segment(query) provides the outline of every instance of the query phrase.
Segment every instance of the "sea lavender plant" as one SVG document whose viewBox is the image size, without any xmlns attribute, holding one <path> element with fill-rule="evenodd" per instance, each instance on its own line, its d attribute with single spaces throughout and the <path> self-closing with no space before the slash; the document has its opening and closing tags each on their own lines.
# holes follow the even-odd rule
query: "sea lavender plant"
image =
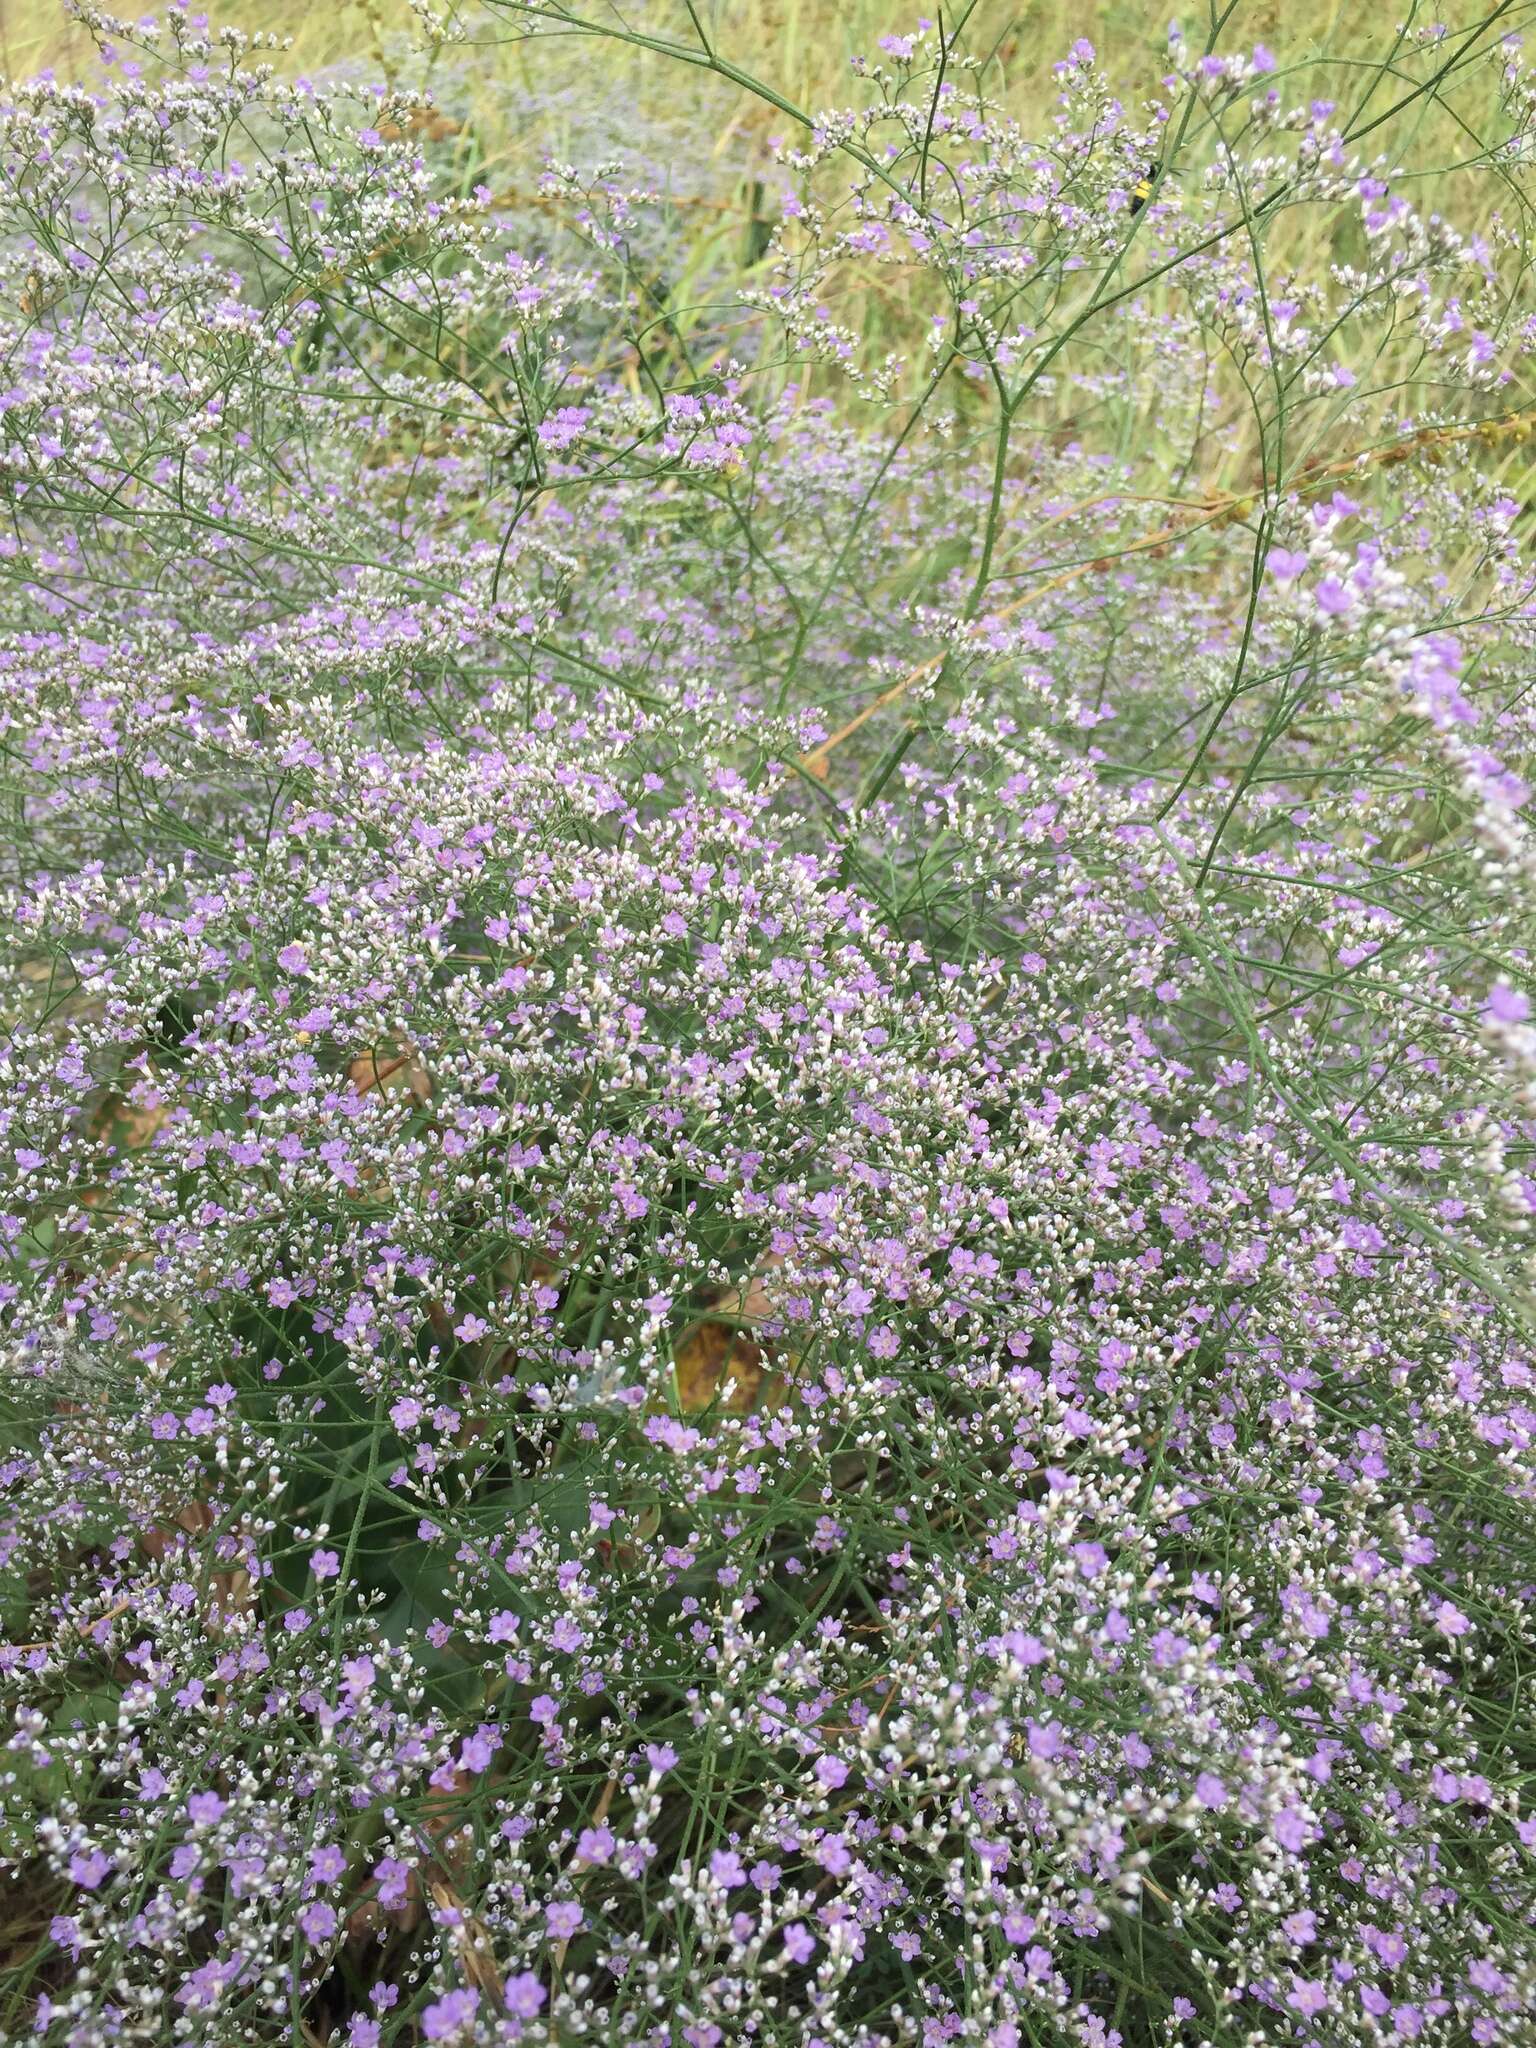
<svg viewBox="0 0 1536 2048">
<path fill-rule="evenodd" d="M 100 83 L 11 82 L 0 110 L 3 836 L 4 1519 L 8 2034 L 55 2044 L 982 2044 L 1523 2043 L 1536 2025 L 1531 1736 L 1532 1276 L 1531 581 L 1510 464 L 1528 441 L 1531 89 L 1509 4 L 1397 41 L 1331 102 L 1219 15 L 1124 103 L 1086 42 L 1058 65 L 1058 116 L 1034 133 L 955 19 L 895 31 L 855 74 L 853 104 L 813 116 L 738 68 L 701 11 L 613 31 L 771 110 L 782 219 L 693 305 L 655 283 L 689 216 L 621 168 L 552 162 L 537 206 L 469 186 L 424 89 L 283 77 L 275 50 L 174 8 L 138 27 L 78 9 L 106 47 Z M 443 65 L 460 34 L 607 35 L 559 4 L 429 21 Z M 1449 167 L 1414 152 L 1438 120 L 1458 137 Z"/>
</svg>

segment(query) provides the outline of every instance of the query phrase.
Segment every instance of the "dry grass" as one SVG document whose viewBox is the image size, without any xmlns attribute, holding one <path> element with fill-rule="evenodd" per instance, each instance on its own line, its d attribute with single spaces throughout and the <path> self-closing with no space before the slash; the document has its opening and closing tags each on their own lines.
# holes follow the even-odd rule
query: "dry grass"
<svg viewBox="0 0 1536 2048">
<path fill-rule="evenodd" d="M 714 0 L 698 10 L 708 30 L 740 66 L 768 79 L 797 104 L 812 105 L 841 98 L 851 55 L 872 51 L 879 35 L 908 27 L 921 8 L 901 0 Z M 996 49 L 1008 100 L 1021 115 L 1052 102 L 1051 64 L 1076 37 L 1087 34 L 1130 88 L 1140 74 L 1151 90 L 1164 67 L 1169 0 L 981 0 L 971 17 L 973 47 Z M 293 38 L 283 66 L 300 71 L 386 52 L 394 38 L 420 34 L 405 0 L 239 0 L 209 9 L 216 19 Z M 1384 54 L 1398 15 L 1349 0 L 1238 0 L 1224 41 L 1266 41 L 1285 62 L 1349 66 Z M 0 69 L 15 76 L 53 65 L 63 77 L 87 78 L 97 61 L 89 35 L 66 17 L 62 0 L 4 0 L 0 7 Z M 599 58 L 588 44 L 582 58 L 594 99 L 602 95 L 601 71 L 640 94 L 667 92 L 671 73 L 664 59 L 638 59 L 607 44 Z M 488 88 L 502 82 L 526 61 L 509 39 L 498 41 L 493 6 L 480 16 L 488 27 L 476 61 Z M 692 40 L 686 8 L 679 3 L 622 11 L 658 32 Z M 1485 15 L 1489 4 L 1465 0 L 1438 14 L 1453 25 Z M 599 0 L 579 10 L 595 21 L 619 14 Z M 1199 34 L 1201 9 L 1185 9 L 1187 34 Z M 125 17 L 140 11 L 123 3 Z"/>
</svg>

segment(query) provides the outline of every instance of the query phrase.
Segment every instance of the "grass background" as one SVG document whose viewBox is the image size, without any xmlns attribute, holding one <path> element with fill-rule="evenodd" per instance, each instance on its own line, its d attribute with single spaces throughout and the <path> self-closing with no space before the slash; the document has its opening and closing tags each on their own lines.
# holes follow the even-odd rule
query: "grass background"
<svg viewBox="0 0 1536 2048">
<path fill-rule="evenodd" d="M 620 7 L 607 0 L 587 0 L 573 10 L 595 23 L 625 21 L 652 34 L 695 45 L 694 15 L 718 50 L 804 108 L 846 102 L 850 58 L 875 54 L 878 36 L 911 29 L 926 0 L 701 0 L 691 9 L 678 0 Z M 1109 75 L 1133 98 L 1153 91 L 1167 66 L 1169 19 L 1177 19 L 1192 44 L 1205 38 L 1208 8 L 1150 0 L 978 0 L 967 17 L 966 46 L 994 55 L 988 82 L 1020 121 L 1049 120 L 1056 96 L 1052 67 L 1078 36 L 1091 38 Z M 1223 0 L 1209 10 L 1225 18 L 1221 48 L 1267 43 L 1287 70 L 1308 69 L 1308 88 L 1348 102 L 1368 67 L 1390 60 L 1398 26 L 1464 28 L 1506 11 L 1513 30 L 1533 16 L 1529 0 L 1452 0 L 1432 10 L 1415 0 L 1384 7 L 1364 0 Z M 377 70 L 395 67 L 423 33 L 405 0 L 215 0 L 207 9 L 213 21 L 292 38 L 277 63 L 295 74 L 344 62 Z M 472 110 L 479 139 L 490 161 L 535 161 L 562 142 L 560 119 L 507 121 L 508 93 L 552 62 L 548 45 L 532 51 L 514 35 L 514 17 L 490 2 L 463 10 L 471 35 Z M 66 79 L 87 80 L 98 64 L 91 35 L 66 15 L 63 0 L 0 0 L 0 72 L 20 77 L 50 66 Z M 676 64 L 604 41 L 580 40 L 580 91 L 594 109 L 606 103 L 616 119 L 676 97 Z M 775 117 L 730 103 L 716 145 L 750 123 Z M 140 9 L 112 9 L 133 20 Z"/>
<path fill-rule="evenodd" d="M 214 22 L 288 38 L 287 47 L 262 55 L 293 76 L 341 67 L 358 79 L 429 87 L 445 113 L 442 131 L 424 139 L 452 187 L 487 185 L 510 214 L 537 218 L 539 176 L 550 155 L 586 170 L 606 158 L 621 163 L 621 179 L 666 194 L 679 228 L 659 295 L 684 333 L 690 306 L 729 298 L 761 254 L 779 175 L 770 164 L 772 144 L 794 125 L 754 96 L 703 70 L 607 36 L 520 35 L 516 12 L 491 0 L 460 0 L 468 40 L 432 53 L 406 0 L 192 0 Z M 1481 48 L 1496 57 L 1501 37 L 1536 32 L 1536 0 L 1204 0 L 977 0 L 967 18 L 965 46 L 989 57 L 984 85 L 1027 130 L 1047 134 L 1056 112 L 1055 62 L 1085 34 L 1133 118 L 1163 93 L 1171 17 L 1197 50 L 1219 20 L 1221 50 L 1269 46 L 1280 67 L 1271 81 L 1290 105 L 1325 97 L 1346 115 L 1413 103 L 1372 133 L 1364 154 L 1385 155 L 1421 212 L 1444 208 L 1462 232 L 1478 232 L 1502 209 L 1513 219 L 1507 172 L 1457 170 L 1508 127 L 1498 105 L 1498 62 L 1480 61 L 1431 100 L 1412 93 L 1437 60 L 1414 41 L 1438 22 L 1452 35 L 1496 21 Z M 715 50 L 807 112 L 859 102 L 849 60 L 878 53 L 878 37 L 910 29 L 931 0 L 569 0 L 570 11 L 595 25 L 626 26 L 696 51 L 701 27 Z M 49 68 L 73 83 L 102 77 L 95 41 L 58 0 L 0 0 L 0 73 L 21 77 Z M 920 350 L 922 318 L 899 267 L 847 264 L 834 291 L 839 318 L 862 335 L 870 357 Z M 1123 455 L 1154 452 L 1162 398 L 1154 378 L 1144 380 L 1112 422 L 1096 418 L 1066 377 L 1053 401 L 1042 391 L 1037 426 L 1068 423 L 1089 442 Z M 1252 489 L 1256 443 L 1243 390 L 1219 361 L 1214 370 L 1223 398 L 1194 483 L 1209 496 Z M 1333 261 L 1362 259 L 1329 210 L 1311 205 L 1283 215 L 1266 234 L 1266 263 L 1316 275 Z M 1527 446 L 1477 450 L 1476 459 L 1525 499 L 1531 495 Z M 1403 413 L 1418 413 L 1411 389 L 1399 388 L 1373 425 L 1390 440 Z M 1526 377 L 1504 395 L 1509 407 L 1536 405 Z M 1176 167 L 1186 190 L 1200 174 L 1200 150 Z"/>
<path fill-rule="evenodd" d="M 705 26 L 743 67 L 770 74 L 792 99 L 839 96 L 851 55 L 872 52 L 878 35 L 907 30 L 928 7 L 924 0 L 709 0 L 697 10 Z M 979 45 L 998 42 L 1009 64 L 1010 85 L 1040 105 L 1051 98 L 1050 65 L 1081 34 L 1094 38 L 1102 55 L 1134 53 L 1159 70 L 1170 18 L 1182 11 L 1167 0 L 1081 0 L 982 1 L 970 19 Z M 395 32 L 416 35 L 417 24 L 404 0 L 235 0 L 233 5 L 207 7 L 214 20 L 294 38 L 285 63 L 304 70 L 363 54 Z M 1353 0 L 1253 0 L 1237 10 L 1243 33 L 1294 52 L 1358 57 L 1396 21 L 1395 12 Z M 5 0 L 0 7 L 0 62 L 11 76 L 54 64 L 62 75 L 84 76 L 95 60 L 91 39 L 84 29 L 65 20 L 62 0 Z M 621 10 L 635 24 L 668 18 L 668 26 L 682 34 L 689 24 L 685 6 L 662 4 Z M 594 20 L 620 13 L 597 0 L 581 10 Z M 1185 33 L 1199 33 L 1204 10 L 1185 11 Z M 109 10 L 130 18 L 153 9 L 120 5 Z M 593 76 L 593 92 L 602 92 L 601 74 Z"/>
<path fill-rule="evenodd" d="M 512 204 L 531 191 L 549 153 L 585 167 L 600 153 L 623 157 L 626 173 L 681 193 L 698 212 L 700 260 L 713 260 L 722 234 L 740 239 L 759 201 L 752 182 L 766 170 L 771 138 L 789 128 L 783 116 L 718 78 L 606 37 L 518 36 L 516 12 L 491 0 L 460 0 L 469 43 L 423 55 L 423 28 L 405 0 L 187 0 L 213 21 L 292 39 L 271 61 L 292 75 L 343 65 L 357 77 L 429 86 L 458 124 L 451 146 L 467 183 L 481 178 Z M 1047 131 L 1057 103 L 1053 64 L 1084 34 L 1094 42 L 1106 74 L 1133 114 L 1161 93 L 1172 17 L 1196 50 L 1220 19 L 1219 49 L 1269 45 L 1279 64 L 1275 83 L 1290 104 L 1323 96 L 1352 111 L 1368 91 L 1373 116 L 1420 81 L 1433 61 L 1411 39 L 1437 22 L 1453 33 L 1498 20 L 1482 47 L 1494 51 L 1501 35 L 1536 29 L 1536 0 L 1206 0 L 1206 5 L 1146 0 L 977 0 L 967 16 L 965 46 L 991 57 L 984 84 L 1026 128 Z M 699 24 L 720 53 L 806 111 L 856 102 L 849 60 L 876 50 L 879 36 L 909 29 L 937 0 L 693 0 L 571 0 L 571 10 L 594 24 L 627 25 L 696 50 Z M 1496 106 L 1497 65 L 1481 61 L 1443 95 L 1373 133 L 1367 153 L 1384 150 L 1410 169 L 1416 204 L 1434 203 L 1434 168 L 1464 162 L 1504 124 Z M 95 41 L 58 0 L 0 0 L 0 74 L 20 78 L 48 68 L 73 83 L 101 77 Z M 1459 179 L 1453 217 L 1465 231 L 1501 204 L 1501 178 L 1482 174 L 1477 196 Z M 882 342 L 880 292 L 890 299 L 888 272 L 862 324 L 870 343 Z M 1288 221 L 1281 254 L 1287 261 L 1330 252 L 1307 249 Z M 1327 224 L 1310 208 L 1303 233 L 1327 234 Z M 154 9 L 120 2 L 109 10 L 130 19 Z"/>
</svg>

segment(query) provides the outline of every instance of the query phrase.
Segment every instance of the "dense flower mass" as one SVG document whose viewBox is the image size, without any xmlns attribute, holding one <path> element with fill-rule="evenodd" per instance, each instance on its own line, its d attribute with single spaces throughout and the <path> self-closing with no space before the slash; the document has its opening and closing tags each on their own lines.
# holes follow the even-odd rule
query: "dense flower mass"
<svg viewBox="0 0 1536 2048">
<path fill-rule="evenodd" d="M 768 103 L 777 131 L 738 263 L 673 194 L 565 163 L 505 204 L 453 147 L 457 20 L 422 9 L 441 92 L 287 75 L 251 40 L 176 9 L 137 27 L 82 9 L 105 48 L 96 84 L 12 80 L 0 105 L 0 774 L 0 1294 L 6 2038 L 50 2043 L 862 2048 L 1517 2044 L 1536 2038 L 1536 1766 L 1525 1681 L 1536 1649 L 1536 1022 L 1532 1022 L 1536 593 L 1510 461 L 1528 444 L 1536 91 L 1507 6 L 1400 38 L 1371 95 L 1317 99 L 1254 43 L 1181 38 L 1123 102 L 1086 42 L 1056 66 L 1054 117 L 1024 124 L 990 58 L 940 22 L 903 26 L 855 68 L 850 105 L 806 115 L 657 7 L 617 34 Z M 553 0 L 499 0 L 477 28 L 526 38 L 526 66 L 599 29 Z"/>
</svg>

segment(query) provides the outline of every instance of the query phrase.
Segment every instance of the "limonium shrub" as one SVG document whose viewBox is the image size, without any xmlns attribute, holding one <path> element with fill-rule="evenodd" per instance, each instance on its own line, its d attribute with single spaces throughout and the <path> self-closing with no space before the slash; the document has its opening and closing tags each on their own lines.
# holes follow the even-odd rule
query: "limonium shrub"
<svg viewBox="0 0 1536 2048">
<path fill-rule="evenodd" d="M 1028 125 L 964 19 L 896 23 L 833 109 L 805 111 L 731 61 L 727 10 L 603 19 L 509 0 L 470 21 L 421 12 L 445 91 L 483 36 L 524 37 L 526 66 L 610 36 L 758 109 L 772 156 L 744 250 L 680 269 L 697 215 L 613 164 L 551 163 L 536 205 L 479 185 L 420 85 L 287 77 L 276 52 L 174 7 L 139 25 L 80 10 L 103 46 L 95 83 L 12 79 L 0 110 L 0 609 L 4 798 L 0 1108 L 7 2037 L 59 2044 L 983 2044 L 1524 2043 L 1536 2030 L 1532 1281 L 1531 757 L 1536 624 L 1520 484 L 1535 333 L 1527 258 L 1536 92 L 1509 4 L 1394 36 L 1324 93 L 1222 11 L 1137 77 L 1080 41 L 1055 64 L 1053 114 Z"/>
</svg>

